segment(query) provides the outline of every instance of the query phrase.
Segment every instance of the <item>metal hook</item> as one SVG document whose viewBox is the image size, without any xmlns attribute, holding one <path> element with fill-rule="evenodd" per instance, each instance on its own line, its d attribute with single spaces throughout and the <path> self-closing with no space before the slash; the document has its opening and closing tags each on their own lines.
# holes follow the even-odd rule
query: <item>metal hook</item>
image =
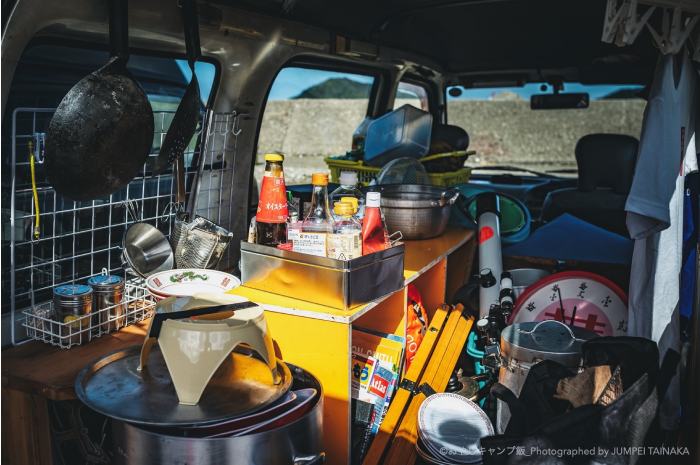
<svg viewBox="0 0 700 465">
<path fill-rule="evenodd" d="M 121 205 L 127 210 L 127 214 L 131 216 L 134 222 L 139 222 L 138 213 L 138 205 L 136 201 L 132 199 L 126 199 L 121 202 Z"/>
</svg>

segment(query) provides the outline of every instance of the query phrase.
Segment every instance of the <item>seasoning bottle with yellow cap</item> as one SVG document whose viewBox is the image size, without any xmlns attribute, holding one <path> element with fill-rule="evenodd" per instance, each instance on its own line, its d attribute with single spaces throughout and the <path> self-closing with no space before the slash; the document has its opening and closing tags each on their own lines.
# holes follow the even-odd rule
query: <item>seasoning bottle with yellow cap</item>
<svg viewBox="0 0 700 465">
<path fill-rule="evenodd" d="M 351 202 L 336 202 L 334 205 L 334 213 L 336 218 L 334 224 L 334 234 L 328 236 L 327 251 L 327 256 L 331 258 L 343 260 L 350 260 L 362 256 L 362 251 L 361 232 L 362 226 L 358 219 L 354 216 L 356 209 Z"/>
<path fill-rule="evenodd" d="M 302 227 L 302 232 L 312 232 L 333 234 L 333 218 L 329 206 L 329 200 L 327 187 L 328 185 L 328 174 L 324 173 L 313 173 L 312 180 L 313 187 L 310 210 L 303 222 Z"/>
<path fill-rule="evenodd" d="M 262 181 L 256 217 L 256 232 L 255 239 L 258 244 L 273 246 L 286 242 L 287 230 L 288 208 L 283 168 L 284 156 L 280 153 L 267 153 L 265 157 L 266 164 Z"/>
</svg>

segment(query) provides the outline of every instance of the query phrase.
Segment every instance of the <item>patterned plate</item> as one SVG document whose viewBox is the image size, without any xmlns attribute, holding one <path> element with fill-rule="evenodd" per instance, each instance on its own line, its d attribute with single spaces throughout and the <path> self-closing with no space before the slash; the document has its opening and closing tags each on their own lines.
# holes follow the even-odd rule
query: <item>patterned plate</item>
<svg viewBox="0 0 700 465">
<path fill-rule="evenodd" d="M 175 269 L 157 273 L 147 278 L 146 282 L 146 286 L 151 293 L 157 298 L 163 298 L 173 296 L 191 296 L 198 293 L 209 293 L 226 292 L 239 286 L 241 282 L 238 278 L 230 274 L 215 270 L 201 269 Z"/>
<path fill-rule="evenodd" d="M 526 289 L 517 301 L 509 324 L 555 319 L 570 325 L 573 317 L 573 325 L 596 333 L 601 336 L 626 336 L 628 316 L 627 296 L 618 286 L 603 276 L 588 272 L 578 271 L 570 271 L 551 275 L 542 279 Z"/>
</svg>

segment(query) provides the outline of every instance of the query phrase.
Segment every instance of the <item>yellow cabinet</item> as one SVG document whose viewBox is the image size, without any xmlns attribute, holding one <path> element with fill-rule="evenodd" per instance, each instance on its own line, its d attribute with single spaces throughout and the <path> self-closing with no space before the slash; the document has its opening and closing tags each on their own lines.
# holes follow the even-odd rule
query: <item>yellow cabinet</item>
<svg viewBox="0 0 700 465">
<path fill-rule="evenodd" d="M 311 288 L 296 290 L 305 300 L 275 294 L 242 286 L 232 291 L 265 307 L 269 330 L 279 346 L 284 360 L 304 368 L 320 379 L 324 392 L 324 449 L 327 455 L 326 464 L 341 465 L 350 463 L 351 397 L 351 350 L 353 325 L 364 328 L 405 336 L 406 285 L 413 282 L 421 293 L 425 307 L 432 318 L 436 310 L 465 280 L 470 269 L 474 252 L 473 231 L 459 229 L 450 229 L 440 237 L 427 240 L 406 242 L 404 273 L 405 283 L 404 288 L 374 301 L 345 311 L 309 302 L 315 290 Z"/>
</svg>

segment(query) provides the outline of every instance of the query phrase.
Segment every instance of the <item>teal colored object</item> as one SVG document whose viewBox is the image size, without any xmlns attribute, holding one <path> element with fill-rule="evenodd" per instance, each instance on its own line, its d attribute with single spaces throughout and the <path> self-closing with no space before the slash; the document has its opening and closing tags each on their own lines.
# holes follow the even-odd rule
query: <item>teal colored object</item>
<svg viewBox="0 0 700 465">
<path fill-rule="evenodd" d="M 527 238 L 530 233 L 531 215 L 527 207 L 519 200 L 509 195 L 498 193 L 499 199 L 499 204 L 501 216 L 500 226 L 501 230 L 501 239 L 504 244 L 515 244 Z M 453 188 L 460 191 L 461 196 L 456 205 L 451 211 L 450 224 L 474 229 L 476 222 L 476 207 L 475 196 L 481 193 L 493 191 L 492 190 L 467 184 L 461 184 Z"/>
<path fill-rule="evenodd" d="M 477 335 L 473 330 L 469 335 L 466 347 L 466 353 L 473 359 L 474 363 L 475 370 L 475 374 L 478 375 L 485 373 L 485 369 L 481 362 L 484 356 L 484 352 L 479 350 L 476 345 Z M 479 389 L 481 389 L 486 385 L 485 381 L 478 382 Z M 486 398 L 479 400 L 479 404 L 483 409 L 485 402 Z"/>
</svg>

